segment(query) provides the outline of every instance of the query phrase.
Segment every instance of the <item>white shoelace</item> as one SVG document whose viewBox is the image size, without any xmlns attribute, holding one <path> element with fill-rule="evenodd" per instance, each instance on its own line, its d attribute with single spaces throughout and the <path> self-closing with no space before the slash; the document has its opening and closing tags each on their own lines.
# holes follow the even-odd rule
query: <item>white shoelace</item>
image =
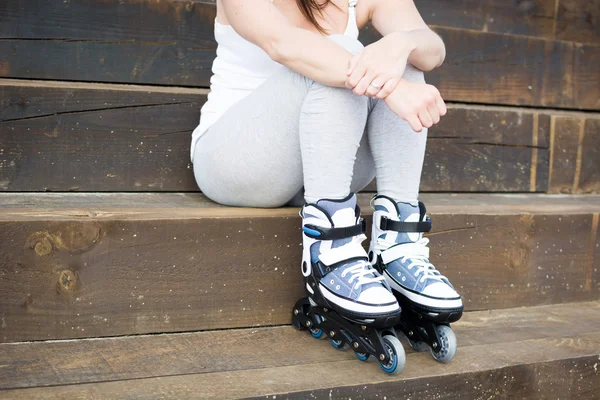
<svg viewBox="0 0 600 400">
<path fill-rule="evenodd" d="M 427 246 L 429 242 L 429 238 L 422 238 L 413 243 L 413 246 L 406 246 L 407 253 L 400 257 L 400 261 L 403 263 L 410 259 L 411 261 L 407 268 L 411 271 L 413 267 L 417 267 L 417 268 L 414 274 L 417 278 L 421 275 L 417 282 L 423 282 L 427 279 L 437 280 L 443 282 L 445 278 L 440 272 L 435 269 L 434 265 L 429 262 L 427 254 L 428 254 L 428 250 Z M 396 245 L 398 244 L 378 237 L 377 242 L 377 248 L 384 250 Z M 421 252 L 415 245 L 422 247 Z"/>
<path fill-rule="evenodd" d="M 356 290 L 367 284 L 381 282 L 386 279 L 376 271 L 367 261 L 360 260 L 358 261 L 353 261 L 357 263 L 350 267 L 346 267 L 340 276 L 343 278 L 350 274 L 348 281 L 351 285 L 355 280 L 356 282 L 353 287 Z M 335 251 L 342 251 L 347 246 L 358 246 L 362 248 L 361 244 L 367 237 L 363 234 L 351 238 L 353 239 L 348 243 L 335 249 Z M 364 257 L 367 257 L 366 253 Z"/>
<path fill-rule="evenodd" d="M 354 289 L 358 289 L 363 285 L 371 283 L 375 283 L 383 281 L 385 278 L 377 273 L 377 271 L 372 268 L 369 263 L 362 261 L 358 261 L 357 264 L 347 268 L 341 273 L 341 277 L 344 278 L 349 274 L 351 275 L 348 281 L 351 285 L 356 279 L 356 283 L 354 285 Z M 370 275 L 374 277 L 368 277 L 367 275 Z"/>
</svg>

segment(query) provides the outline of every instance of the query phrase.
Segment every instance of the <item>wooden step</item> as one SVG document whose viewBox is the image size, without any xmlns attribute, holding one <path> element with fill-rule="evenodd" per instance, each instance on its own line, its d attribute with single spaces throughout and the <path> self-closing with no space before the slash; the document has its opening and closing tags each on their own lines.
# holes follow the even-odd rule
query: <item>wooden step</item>
<svg viewBox="0 0 600 400">
<path fill-rule="evenodd" d="M 4 8 L 0 28 L 0 53 L 5 57 L 0 64 L 0 77 L 14 78 L 150 84 L 208 87 L 216 46 L 213 35 L 215 8 L 211 1 L 149 0 L 126 0 L 115 3 L 98 1 L 81 3 L 58 0 L 36 0 L 27 4 L 13 2 Z M 600 62 L 600 45 L 596 40 L 579 43 L 530 36 L 522 36 L 519 26 L 528 25 L 545 30 L 540 25 L 551 25 L 554 32 L 567 26 L 563 21 L 576 19 L 597 35 L 593 22 L 598 16 L 597 6 L 587 6 L 584 0 L 560 1 L 541 0 L 532 12 L 519 12 L 523 4 L 528 7 L 532 2 L 498 6 L 503 0 L 487 1 L 483 11 L 476 1 L 465 1 L 459 6 L 453 3 L 441 8 L 434 18 L 430 11 L 436 4 L 424 6 L 424 17 L 444 39 L 449 57 L 443 67 L 428 75 L 431 82 L 439 86 L 445 99 L 452 101 L 599 110 L 600 77 L 597 66 Z M 361 39 L 366 45 L 378 38 L 371 26 L 362 30 Z M 465 20 L 479 21 L 480 27 L 455 22 L 458 11 Z M 516 27 L 516 31 L 493 29 L 497 8 L 500 26 Z M 578 27 L 574 32 L 558 39 L 579 39 Z M 539 10 L 544 10 L 540 18 L 531 18 Z M 452 8 L 455 12 L 447 13 L 446 8 Z M 566 2 L 575 7 L 565 7 Z"/>
<path fill-rule="evenodd" d="M 90 337 L 277 325 L 290 323 L 289 309 L 304 292 L 300 270 L 301 233 L 297 208 L 265 209 L 228 208 L 214 204 L 200 194 L 167 193 L 157 194 L 116 193 L 96 194 L 5 194 L 0 195 L 0 241 L 3 245 L 3 257 L 0 261 L 0 338 L 2 342 Z M 432 262 L 449 277 L 462 294 L 468 310 L 504 308 L 593 300 L 600 294 L 600 236 L 598 230 L 600 195 L 533 195 L 429 194 L 421 196 L 433 218 L 434 230 L 430 233 Z M 370 220 L 369 195 L 360 195 L 359 200 L 365 215 Z"/>
<path fill-rule="evenodd" d="M 600 3 L 596 0 L 592 1 L 580 0 L 544 0 L 512 2 L 503 0 L 462 0 L 458 2 L 450 2 L 443 0 L 418 0 L 417 5 L 423 17 L 429 24 L 488 32 L 505 33 L 575 42 L 600 44 L 600 33 L 597 28 L 600 18 Z"/>
<path fill-rule="evenodd" d="M 4 100 L 0 112 L 0 191 L 198 191 L 189 159 L 191 133 L 198 123 L 200 109 L 206 98 L 207 90 L 142 86 L 8 80 L 0 80 L 0 97 Z M 449 113 L 439 124 L 430 130 L 421 186 L 421 191 L 500 192 L 540 192 L 587 193 L 600 192 L 600 114 L 488 106 L 449 104 Z"/>
<path fill-rule="evenodd" d="M 356 360 L 351 350 L 337 351 L 325 340 L 315 340 L 306 331 L 300 332 L 288 326 L 264 328 L 111 338 L 0 344 L 0 397 L 7 399 L 120 398 L 185 399 L 189 398 L 220 399 L 265 397 L 298 399 L 313 398 L 415 398 L 424 399 L 517 398 L 521 399 L 574 398 L 596 399 L 600 391 L 599 350 L 600 346 L 600 301 L 466 313 L 454 326 L 459 342 L 456 358 L 446 365 L 436 363 L 428 353 L 415 353 L 408 349 L 406 367 L 398 377 L 385 375 L 372 358 L 367 364 Z"/>
</svg>

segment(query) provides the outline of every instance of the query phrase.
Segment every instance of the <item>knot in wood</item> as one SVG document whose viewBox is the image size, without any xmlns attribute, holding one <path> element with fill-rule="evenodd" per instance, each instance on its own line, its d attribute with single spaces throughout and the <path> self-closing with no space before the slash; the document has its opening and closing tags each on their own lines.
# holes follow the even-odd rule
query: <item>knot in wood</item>
<svg viewBox="0 0 600 400">
<path fill-rule="evenodd" d="M 76 283 L 76 274 L 72 271 L 67 269 L 62 271 L 61 270 L 59 277 L 59 284 L 61 289 L 64 290 L 69 290 L 73 289 Z"/>
</svg>

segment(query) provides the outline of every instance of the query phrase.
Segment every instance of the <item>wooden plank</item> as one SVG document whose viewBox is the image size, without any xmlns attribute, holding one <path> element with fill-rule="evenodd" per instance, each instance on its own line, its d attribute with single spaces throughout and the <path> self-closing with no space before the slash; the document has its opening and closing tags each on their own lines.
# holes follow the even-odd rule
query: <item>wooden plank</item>
<svg viewBox="0 0 600 400">
<path fill-rule="evenodd" d="M 117 5 L 111 3 L 75 4 L 54 0 L 36 0 L 35 4 L 14 2 L 7 6 L 0 21 L 0 54 L 6 55 L 0 67 L 0 77 L 195 86 L 208 86 L 216 47 L 212 32 L 215 11 L 214 4 L 173 0 L 156 3 L 149 0 L 121 2 Z M 429 76 L 429 80 L 439 86 L 447 101 L 456 101 L 598 110 L 600 105 L 597 94 L 600 90 L 600 75 L 596 67 L 600 62 L 600 43 L 585 44 L 517 35 L 451 28 L 443 24 L 436 28 L 447 44 L 448 59 L 444 66 Z M 574 15 L 577 21 L 595 20 L 597 12 L 571 2 L 576 6 L 563 7 L 566 21 L 572 21 Z M 378 38 L 372 28 L 364 28 L 361 39 L 366 44 Z M 514 17 L 512 2 L 503 13 Z M 566 32 L 568 37 L 578 34 Z M 507 26 L 501 20 L 498 25 Z M 568 22 L 563 27 L 574 25 Z"/>
<path fill-rule="evenodd" d="M 205 102 L 207 90 L 175 89 L 130 86 L 48 83 L 11 82 L 0 85 L 0 95 L 4 105 L 0 112 L 0 190 L 21 191 L 101 191 L 197 190 L 189 159 L 189 149 L 192 131 L 198 124 L 201 106 Z"/>
<path fill-rule="evenodd" d="M 600 2 L 596 0 L 539 0 L 514 2 L 502 0 L 462 0 L 450 2 L 442 0 L 421 0 L 415 3 L 426 22 L 434 25 L 498 33 L 512 34 L 578 42 L 600 44 L 600 33 L 597 28 L 600 17 Z"/>
<path fill-rule="evenodd" d="M 199 332 L 179 334 L 119 337 L 96 340 L 83 340 L 32 342 L 0 345 L 0 371 L 0 390 L 40 386 L 48 386 L 157 377 L 188 374 L 204 374 L 218 372 L 336 362 L 354 359 L 351 351 L 333 351 L 327 341 L 316 341 L 307 334 L 286 326 L 257 329 Z M 475 312 L 467 313 L 453 327 L 460 340 L 460 349 L 454 363 L 462 363 L 462 349 L 472 346 L 492 345 L 544 338 L 567 337 L 595 332 L 600 324 L 600 303 L 596 302 Z M 407 352 L 413 353 L 406 344 Z"/>
<path fill-rule="evenodd" d="M 555 29 L 555 38 L 563 40 L 570 40 L 582 43 L 600 43 L 600 1 L 596 0 L 559 0 L 557 3 L 557 21 Z"/>
<path fill-rule="evenodd" d="M 552 136 L 551 141 L 552 145 L 551 154 L 551 176 L 548 191 L 551 193 L 573 193 L 573 189 L 578 156 L 578 151 L 580 139 L 580 135 L 582 131 L 584 120 L 578 118 L 558 117 L 552 117 Z"/>
<path fill-rule="evenodd" d="M 205 100 L 206 91 L 201 89 L 165 88 L 158 87 L 6 80 L 0 82 L 0 94 L 5 105 L 0 112 L 0 191 L 198 191 L 189 160 L 190 132 L 197 126 L 200 108 Z M 450 104 L 449 114 L 430 132 L 421 187 L 421 191 L 445 191 L 510 192 L 546 191 L 549 157 L 550 116 L 556 113 L 549 111 Z M 599 131 L 598 126 L 590 124 L 588 137 Z M 600 120 L 598 114 L 589 114 L 588 118 Z"/>
<path fill-rule="evenodd" d="M 124 399 L 140 399 L 144 398 L 163 399 L 175 398 L 180 399 L 223 399 L 260 397 L 301 399 L 314 398 L 404 398 L 408 396 L 426 399 L 452 398 L 467 399 L 482 395 L 529 399 L 552 398 L 572 395 L 592 399 L 597 398 L 600 382 L 597 378 L 599 335 L 598 331 L 587 334 L 519 341 L 508 343 L 462 347 L 459 358 L 447 365 L 435 363 L 427 353 L 408 353 L 406 367 L 399 376 L 384 375 L 376 365 L 367 365 L 354 360 L 199 374 L 192 374 L 131 380 L 9 390 L 1 391 L 5 399 L 117 398 Z"/>
<path fill-rule="evenodd" d="M 281 217 L 298 217 L 298 208 L 286 207 L 273 209 L 229 207 L 213 202 L 201 193 L 0 193 L 0 221 L 34 221 L 38 220 L 69 221 L 86 217 L 92 217 L 96 219 L 143 220 L 174 219 L 188 218 L 193 219 L 210 217 L 227 218 L 251 217 L 256 218 Z M 436 214 L 470 214 L 493 215 L 542 214 L 546 215 L 577 214 L 591 214 L 600 210 L 600 195 L 558 195 L 530 194 L 425 193 L 419 198 L 427 204 L 428 212 Z M 370 202 L 372 194 L 358 194 L 357 198 L 363 214 L 368 215 L 372 213 Z"/>
<path fill-rule="evenodd" d="M 589 119 L 585 121 L 584 129 L 580 146 L 579 173 L 577 184 L 577 193 L 596 193 L 600 192 L 600 120 Z"/>
<path fill-rule="evenodd" d="M 549 152 L 549 129 L 544 125 L 536 122 L 549 117 L 543 112 L 495 107 L 457 105 L 451 105 L 450 110 L 440 123 L 429 131 L 422 185 L 422 191 L 496 191 L 500 192 L 517 191 L 525 192 L 547 191 L 547 176 Z M 531 185 L 531 170 L 540 171 Z M 467 160 L 464 156 L 466 151 L 471 155 Z"/>
<path fill-rule="evenodd" d="M 589 118 L 588 114 L 552 115 L 550 142 L 551 140 L 551 154 L 550 177 L 548 189 L 549 193 L 597 193 L 600 189 L 600 165 L 597 161 L 600 157 L 600 120 L 593 118 Z"/>
<path fill-rule="evenodd" d="M 289 309 L 304 292 L 299 271 L 301 238 L 296 208 L 264 210 L 217 208 L 179 208 L 175 202 L 170 208 L 150 208 L 111 209 L 109 196 L 105 208 L 78 207 L 61 209 L 11 208 L 3 210 L 0 225 L 0 241 L 4 245 L 0 271 L 3 277 L 0 293 L 0 342 L 32 340 L 75 338 L 289 324 Z M 501 196 L 474 196 L 470 202 L 483 204 L 469 209 L 468 203 L 460 205 L 462 212 L 442 211 L 453 207 L 444 204 L 461 202 L 460 197 L 441 195 L 440 211 L 436 211 L 436 195 L 428 200 L 436 229 L 431 234 L 432 262 L 448 276 L 463 295 L 467 310 L 505 308 L 590 300 L 598 298 L 599 288 L 588 283 L 594 249 L 590 245 L 595 215 L 600 207 L 598 196 L 590 196 L 584 201 L 588 206 L 577 209 L 562 197 L 540 202 L 539 211 L 534 197 L 516 196 L 511 206 L 504 207 Z"/>
<path fill-rule="evenodd" d="M 216 45 L 213 34 L 213 24 L 216 14 L 215 4 L 203 4 L 196 1 L 166 0 L 161 1 L 141 0 L 129 0 L 116 3 L 99 1 L 89 2 L 64 2 L 60 0 L 44 0 L 26 1 L 20 0 L 4 5 L 0 23 L 0 54 L 4 55 L 0 67 L 0 76 L 10 77 L 109 82 L 148 83 L 174 85 L 207 86 L 211 75 L 210 66 L 215 55 Z"/>
<path fill-rule="evenodd" d="M 435 28 L 446 44 L 448 57 L 443 66 L 427 76 L 428 81 L 438 87 L 444 99 L 474 103 L 519 105 L 596 110 L 600 108 L 600 100 L 596 94 L 600 91 L 600 75 L 595 67 L 600 61 L 600 45 L 582 45 L 566 42 L 553 41 L 531 38 L 445 28 Z"/>
</svg>

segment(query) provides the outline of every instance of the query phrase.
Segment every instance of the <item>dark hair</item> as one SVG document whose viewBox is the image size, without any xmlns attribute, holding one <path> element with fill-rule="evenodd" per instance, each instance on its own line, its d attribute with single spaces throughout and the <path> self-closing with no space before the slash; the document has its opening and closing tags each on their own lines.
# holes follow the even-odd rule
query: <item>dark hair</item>
<svg viewBox="0 0 600 400">
<path fill-rule="evenodd" d="M 333 1 L 329 0 L 322 0 L 320 3 L 319 0 L 296 0 L 298 7 L 309 22 L 313 24 L 320 33 L 325 34 L 326 32 L 324 28 L 318 23 L 316 19 L 315 14 L 321 14 L 323 9 Z M 334 6 L 338 7 L 334 3 Z"/>
</svg>

